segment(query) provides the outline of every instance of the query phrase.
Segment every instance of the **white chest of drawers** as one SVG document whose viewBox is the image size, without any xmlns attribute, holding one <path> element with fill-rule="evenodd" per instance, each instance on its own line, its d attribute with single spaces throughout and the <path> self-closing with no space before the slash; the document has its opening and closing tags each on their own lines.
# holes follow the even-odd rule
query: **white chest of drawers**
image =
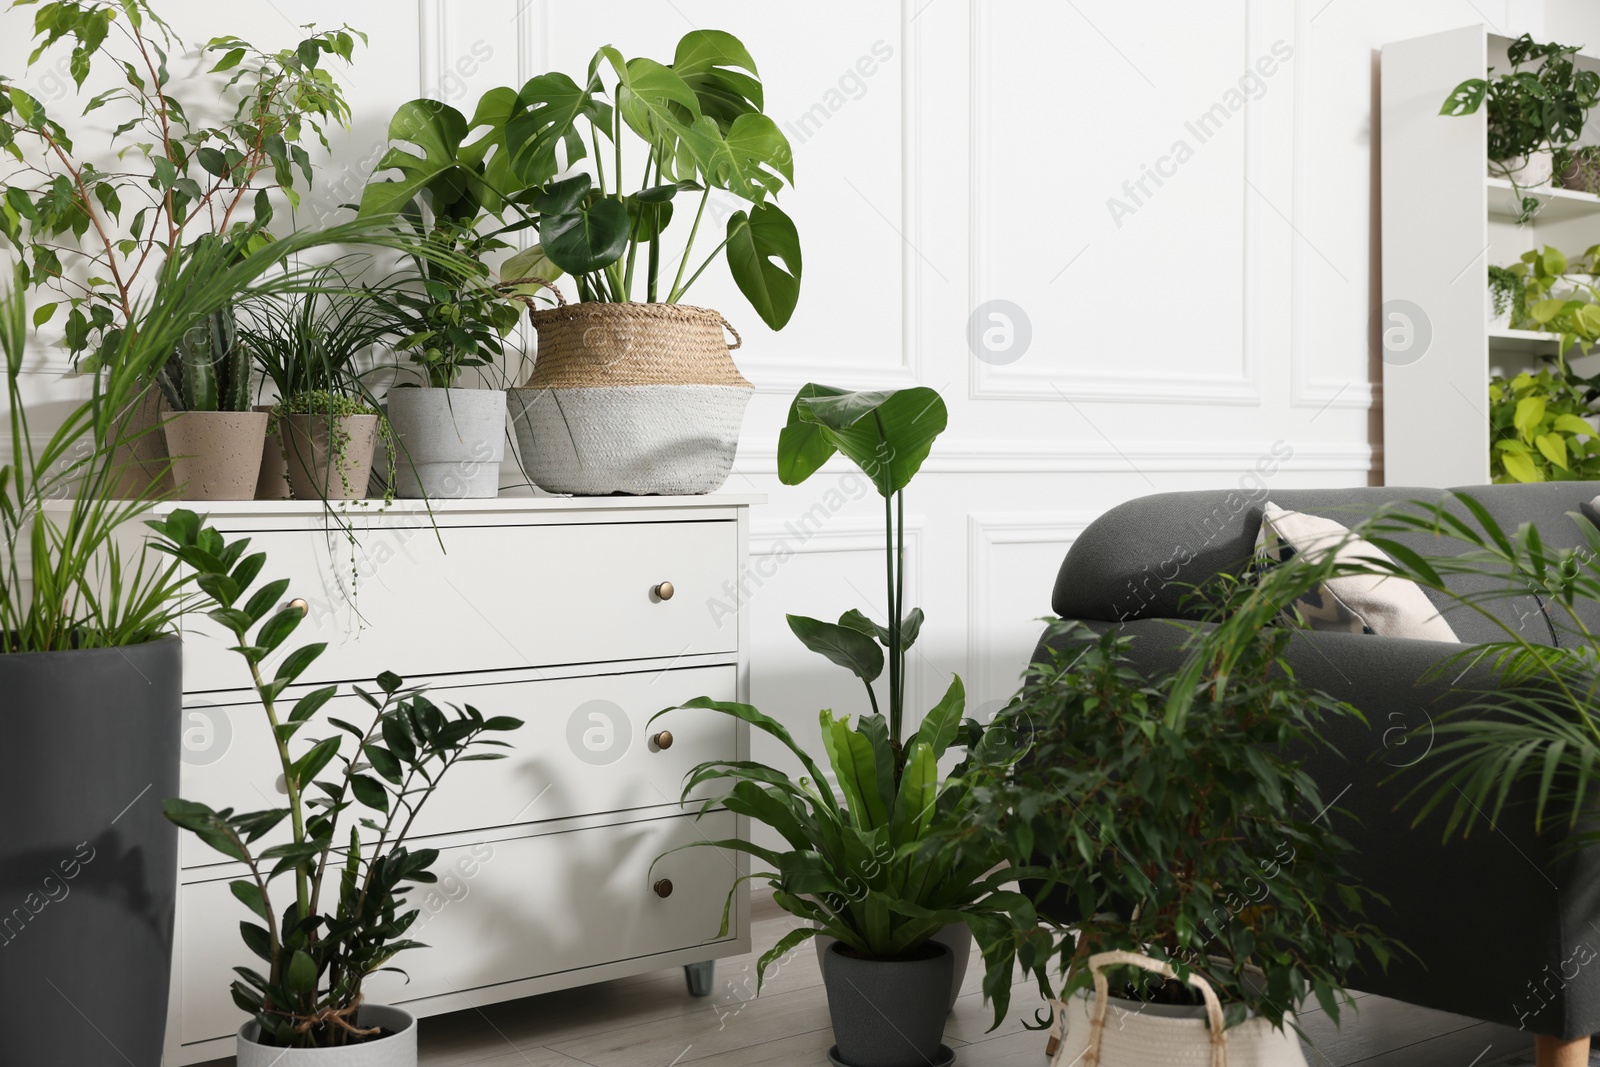
<svg viewBox="0 0 1600 1067">
<path fill-rule="evenodd" d="M 452 771 L 413 831 L 412 844 L 440 849 L 437 885 L 414 888 L 410 899 L 423 913 L 410 935 L 430 945 L 395 958 L 410 978 L 381 973 L 368 981 L 367 996 L 425 1016 L 749 951 L 748 897 L 741 887 L 726 936 L 718 937 L 723 901 L 747 867 L 743 855 L 699 847 L 655 860 L 678 845 L 745 835 L 744 819 L 716 811 L 697 823 L 678 800 L 685 771 L 703 760 L 749 758 L 743 725 L 706 712 L 676 711 L 646 729 L 651 714 L 697 695 L 748 700 L 747 623 L 738 592 L 747 554 L 748 506 L 761 498 L 723 494 L 705 497 L 572 499 L 530 496 L 451 502 L 359 505 L 327 514 L 318 504 L 238 502 L 193 506 L 229 537 L 246 536 L 269 556 L 262 579 L 291 578 L 287 597 L 305 601 L 306 618 L 287 647 L 325 640 L 329 648 L 302 679 L 308 688 L 333 682 L 367 684 L 384 669 L 429 686 L 431 698 L 524 719 L 505 760 L 464 764 Z M 246 913 L 226 886 L 242 869 L 188 835 L 182 844 L 166 1066 L 178 1067 L 232 1054 L 232 1035 L 244 1018 L 228 996 L 233 967 L 251 962 L 236 929 Z M 282 802 L 271 738 L 241 662 L 202 618 L 185 630 L 184 798 L 252 811 Z"/>
</svg>

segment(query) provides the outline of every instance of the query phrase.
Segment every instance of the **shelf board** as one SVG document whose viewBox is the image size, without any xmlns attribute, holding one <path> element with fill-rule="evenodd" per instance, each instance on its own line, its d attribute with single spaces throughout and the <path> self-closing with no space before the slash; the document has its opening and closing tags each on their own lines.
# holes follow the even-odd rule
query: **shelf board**
<svg viewBox="0 0 1600 1067">
<path fill-rule="evenodd" d="M 1524 189 L 1523 194 L 1537 198 L 1542 206 L 1533 218 L 1534 222 L 1557 222 L 1600 214 L 1600 196 L 1591 193 L 1545 186 Z M 1488 195 L 1488 212 L 1491 218 L 1515 221 L 1521 214 L 1520 200 L 1507 179 L 1490 177 L 1486 179 Z"/>
<path fill-rule="evenodd" d="M 1495 352 L 1535 355 L 1555 355 L 1559 339 L 1554 335 L 1540 331 L 1512 329 L 1489 329 L 1488 334 L 1490 349 Z"/>
</svg>

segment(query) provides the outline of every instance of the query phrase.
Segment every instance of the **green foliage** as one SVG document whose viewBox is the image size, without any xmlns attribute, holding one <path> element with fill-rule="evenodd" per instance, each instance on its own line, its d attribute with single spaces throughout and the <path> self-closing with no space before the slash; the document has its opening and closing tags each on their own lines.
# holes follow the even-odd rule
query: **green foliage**
<svg viewBox="0 0 1600 1067">
<path fill-rule="evenodd" d="M 818 932 L 833 937 L 870 960 L 906 959 L 947 924 L 966 923 L 982 946 L 986 967 L 984 994 L 994 1003 L 996 1025 L 1008 1011 L 1013 961 L 1042 966 L 1052 950 L 1028 898 L 1007 885 L 1025 872 L 999 868 L 999 847 L 950 849 L 945 841 L 956 825 L 975 816 L 978 799 L 967 780 L 980 766 L 1002 776 L 1017 754 L 1016 737 L 960 720 L 965 696 L 958 678 L 900 753 L 881 714 L 861 715 L 854 725 L 824 709 L 819 718 L 827 759 L 843 798 L 836 796 L 822 770 L 780 723 L 747 705 L 699 698 L 682 705 L 731 716 L 772 737 L 798 760 L 807 773 L 797 780 L 772 767 L 748 761 L 709 761 L 694 768 L 685 780 L 683 796 L 707 782 L 728 782 L 728 791 L 701 803 L 700 814 L 720 806 L 776 830 L 788 847 L 775 851 L 742 839 L 698 842 L 685 847 L 714 847 L 745 852 L 765 869 L 748 877 L 771 885 L 778 905 L 811 923 L 787 934 L 758 960 L 758 988 L 771 964 Z M 940 779 L 937 763 L 958 736 L 970 753 L 949 777 Z M 722 934 L 726 934 L 733 897 L 731 892 L 724 910 Z"/>
<path fill-rule="evenodd" d="M 71 43 L 71 74 L 80 88 L 96 64 L 117 70 L 116 86 L 85 102 L 84 115 L 102 108 L 115 126 L 111 144 L 125 168 L 111 173 L 77 157 L 69 130 L 9 75 L 0 74 L 0 148 L 32 165 L 6 178 L 0 198 L 0 233 L 24 255 L 28 283 L 54 291 L 60 299 L 39 308 L 37 326 L 65 307 L 67 345 L 74 357 L 92 352 L 86 368 L 98 367 L 134 318 L 137 300 L 151 276 L 207 235 L 220 239 L 238 256 L 250 254 L 269 242 L 273 191 L 298 207 L 300 183 L 311 183 L 312 165 L 303 142 L 313 135 L 326 147 L 326 126 L 348 124 L 349 108 L 321 57 L 352 58 L 356 32 L 348 29 L 313 33 L 294 48 L 267 53 L 233 36 L 212 39 L 203 50 L 219 55 L 209 77 L 194 85 L 176 83 L 168 71 L 169 58 L 187 47 L 143 0 L 14 0 L 12 8 L 35 6 L 32 64 L 57 43 Z M 217 97 L 233 108 L 229 119 L 204 126 L 183 102 L 183 90 L 193 88 L 202 99 L 195 115 L 214 110 Z"/>
<path fill-rule="evenodd" d="M 1455 494 L 1466 514 L 1454 514 L 1445 504 L 1416 502 L 1407 509 L 1378 516 L 1357 532 L 1388 555 L 1389 561 L 1370 561 L 1364 570 L 1403 577 L 1443 594 L 1492 622 L 1504 635 L 1502 640 L 1465 647 L 1439 664 L 1433 676 L 1457 680 L 1470 666 L 1492 667 L 1494 684 L 1465 690 L 1468 698 L 1434 716 L 1429 759 L 1407 772 L 1413 798 L 1423 798 L 1415 819 L 1418 824 L 1438 809 L 1448 813 L 1443 836 L 1468 835 L 1480 822 L 1494 826 L 1510 804 L 1530 802 L 1536 831 L 1561 826 L 1570 849 L 1600 843 L 1591 820 L 1600 752 L 1600 638 L 1583 619 L 1600 597 L 1600 530 L 1581 513 L 1568 513 L 1584 539 L 1581 548 L 1559 548 L 1548 544 L 1531 522 L 1507 531 L 1469 494 Z M 1495 600 L 1532 594 L 1542 603 L 1560 637 L 1560 647 L 1535 644 L 1495 611 Z M 1421 555 L 1413 550 L 1419 533 L 1446 538 L 1465 550 L 1452 555 Z M 1478 591 L 1463 594 L 1446 583 Z"/>
<path fill-rule="evenodd" d="M 1595 400 L 1600 391 L 1544 370 L 1535 375 L 1524 372 L 1509 380 L 1497 376 L 1489 386 L 1492 441 L 1491 452 L 1491 477 L 1495 483 L 1588 480 L 1600 479 L 1600 433 L 1595 426 Z"/>
<path fill-rule="evenodd" d="M 393 320 L 370 294 L 384 291 L 387 283 L 377 283 L 367 290 L 350 281 L 344 267 L 335 264 L 314 268 L 315 293 L 278 293 L 256 297 L 237 305 L 238 335 L 280 400 L 318 392 L 356 398 L 371 406 L 375 402 L 365 383 L 360 360 L 367 351 L 385 341 L 393 330 Z"/>
<path fill-rule="evenodd" d="M 1188 661 L 1201 667 L 1194 676 L 1141 676 L 1128 657 L 1133 640 L 1113 629 L 1099 635 L 1071 621 L 1055 623 L 1046 639 L 1063 650 L 1028 669 L 1021 691 L 992 726 L 1030 740 L 1029 752 L 1015 767 L 982 767 L 963 826 L 963 838 L 979 849 L 998 839 L 1012 864 L 1036 863 L 1050 872 L 1045 885 L 1073 903 L 1074 930 L 1054 932 L 1068 992 L 1093 986 L 1083 961 L 1095 953 L 1125 948 L 1167 960 L 1182 974 L 1200 973 L 1223 997 L 1230 1026 L 1254 1010 L 1282 1027 L 1285 1012 L 1313 997 L 1337 1018 L 1346 978 L 1363 947 L 1385 962 L 1393 948 L 1360 919 L 1366 894 L 1351 883 L 1342 865 L 1350 846 L 1318 819 L 1327 802 L 1297 756 L 1320 744 L 1318 727 L 1327 717 L 1360 713 L 1315 691 L 1299 688 L 1281 663 L 1287 629 L 1196 630 Z M 1131 970 L 1113 981 L 1143 984 Z M 1158 1001 L 1170 990 L 1157 989 L 1140 995 Z M 1224 656 L 1217 642 L 1241 638 Z"/>
<path fill-rule="evenodd" d="M 422 205 L 413 205 L 393 221 L 418 242 L 419 254 L 413 256 L 409 278 L 398 275 L 363 292 L 384 319 L 380 326 L 385 334 L 398 338 L 394 350 L 404 353 L 432 387 L 452 388 L 465 368 L 486 367 L 504 355 L 504 341 L 515 328 L 523 306 L 516 296 L 496 285 L 482 258 L 488 253 L 508 247 L 503 241 L 478 235 L 469 225 L 436 215 L 429 217 Z M 452 253 L 458 262 L 450 265 L 427 257 L 428 249 Z"/>
<path fill-rule="evenodd" d="M 391 148 L 362 195 L 362 215 L 394 215 L 423 200 L 437 217 L 470 227 L 485 215 L 517 219 L 496 233 L 537 225 L 540 243 L 523 263 L 539 262 L 539 271 L 505 269 L 506 279 L 572 274 L 581 301 L 633 300 L 642 279 L 644 299 L 656 302 L 662 293 L 662 243 L 680 193 L 699 193 L 699 202 L 665 301 L 675 304 L 723 250 L 732 276 L 763 321 L 776 330 L 786 325 L 798 302 L 802 258 L 797 228 L 773 200 L 793 179 L 791 146 L 775 122 L 763 112 L 764 94 L 755 63 L 738 39 L 720 30 L 695 30 L 681 38 L 672 64 L 624 56 L 608 45 L 596 53 L 581 84 L 560 72 L 538 75 L 517 91 L 499 87 L 483 95 L 471 120 L 444 103 L 423 99 L 403 104 L 390 123 L 390 138 L 407 146 Z M 691 253 L 713 190 L 727 193 L 751 205 L 730 216 L 723 242 L 684 280 Z M 624 180 L 624 146 L 628 133 L 642 142 L 646 157 L 634 186 Z"/>
<path fill-rule="evenodd" d="M 12 460 L 0 469 L 0 527 L 7 549 L 0 557 L 0 651 L 44 651 L 126 644 L 147 640 L 166 630 L 184 607 L 185 579 L 168 567 L 153 567 L 142 552 L 129 558 L 119 546 L 117 530 L 149 511 L 162 470 L 123 469 L 122 449 L 158 427 L 135 429 L 128 413 L 155 388 L 154 380 L 192 325 L 255 294 L 315 291 L 316 279 L 310 272 L 284 268 L 302 254 L 321 247 L 356 245 L 412 252 L 405 239 L 374 223 L 351 223 L 321 231 L 292 234 L 241 260 L 219 244 L 206 242 L 181 259 L 163 261 L 158 285 L 134 305 L 136 328 L 111 336 L 103 373 L 93 377 L 91 397 L 63 413 L 56 428 L 42 444 L 32 436 L 20 386 L 27 318 L 21 270 L 4 304 L 5 329 L 0 334 L 7 362 L 8 408 Z"/>
<path fill-rule="evenodd" d="M 892 742 L 901 743 L 904 716 L 905 656 L 920 631 L 922 611 L 904 608 L 904 492 L 947 423 L 947 408 L 936 390 L 920 387 L 889 391 L 851 392 L 809 383 L 798 392 L 779 440 L 778 461 L 780 480 L 788 486 L 803 483 L 836 453 L 842 453 L 865 473 L 885 500 L 887 626 L 878 626 L 856 609 L 846 612 L 837 625 L 799 616 L 788 616 L 791 628 L 806 646 L 855 673 L 866 686 L 873 710 L 879 710 L 872 684 L 883 670 L 884 658 L 872 644 L 875 640 L 886 650 L 889 669 L 888 717 Z"/>
<path fill-rule="evenodd" d="M 1489 265 L 1488 270 L 1488 284 L 1491 294 L 1492 310 L 1496 316 L 1507 316 L 1512 328 L 1522 328 L 1517 325 L 1527 319 L 1526 288 L 1523 274 L 1511 268 Z"/>
<path fill-rule="evenodd" d="M 472 706 L 441 708 L 391 672 L 378 675 L 375 692 L 353 688 L 368 709 L 365 725 L 330 716 L 316 719 L 337 693 L 337 685 L 314 689 L 289 704 L 285 693 L 325 650 L 320 642 L 279 654 L 303 617 L 296 608 L 279 608 L 289 581 L 257 582 L 267 557 L 248 552 L 249 539 L 229 541 L 192 512 L 177 509 L 166 520 L 149 522 L 159 548 L 193 571 L 195 583 L 212 605 L 207 615 L 233 636 L 272 732 L 289 806 L 245 814 L 180 799 L 166 801 L 166 817 L 249 870 L 250 877 L 230 883 L 235 896 L 263 923 L 240 922 L 242 939 L 267 968 L 235 967 L 234 1002 L 255 1017 L 266 1043 L 299 1049 L 349 1045 L 372 1033 L 352 1030 L 364 980 L 405 950 L 422 946 L 405 936 L 420 914 L 405 898 L 412 884 L 433 882 L 434 849 L 410 850 L 404 843 L 413 822 L 444 776 L 457 762 L 500 758 L 505 743 L 485 735 L 520 728 L 516 718 L 484 716 Z M 290 840 L 263 848 L 257 843 L 288 820 Z M 273 903 L 273 890 L 287 883 L 293 887 L 293 901 Z M 278 666 L 268 678 L 267 662 L 276 657 Z"/>
<path fill-rule="evenodd" d="M 250 410 L 251 360 L 249 350 L 238 339 L 233 309 L 229 307 L 213 313 L 185 331 L 171 358 L 156 379 L 173 411 L 238 412 Z"/>
<path fill-rule="evenodd" d="M 1506 49 L 1511 69 L 1497 78 L 1471 78 L 1454 87 L 1439 111 L 1443 115 L 1458 116 L 1476 113 L 1482 107 L 1487 107 L 1488 161 L 1502 164 L 1501 170 L 1516 188 L 1516 174 L 1505 164 L 1544 149 L 1555 151 L 1557 172 L 1564 170 L 1570 159 L 1569 150 L 1582 133 L 1588 111 L 1600 98 L 1600 74 L 1576 67 L 1573 58 L 1580 48 L 1553 43 L 1538 44 L 1526 33 Z M 1537 210 L 1538 200 L 1524 197 L 1522 222 Z M 1536 69 L 1524 69 L 1524 65 L 1536 65 Z"/>
<path fill-rule="evenodd" d="M 1507 48 L 1511 69 L 1497 78 L 1471 78 L 1457 85 L 1443 104 L 1439 114 L 1457 116 L 1475 113 L 1487 103 L 1489 161 L 1505 161 L 1546 148 L 1557 149 L 1573 144 L 1581 134 L 1587 113 L 1600 97 L 1600 74 L 1577 68 L 1572 58 L 1580 48 L 1553 43 L 1537 44 L 1526 33 Z M 1524 64 L 1536 64 L 1536 69 L 1524 70 Z"/>
</svg>

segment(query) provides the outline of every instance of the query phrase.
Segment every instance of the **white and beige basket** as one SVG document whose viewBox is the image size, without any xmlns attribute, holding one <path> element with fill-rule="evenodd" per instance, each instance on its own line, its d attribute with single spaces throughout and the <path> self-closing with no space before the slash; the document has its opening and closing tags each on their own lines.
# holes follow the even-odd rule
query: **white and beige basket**
<svg viewBox="0 0 1600 1067">
<path fill-rule="evenodd" d="M 539 337 L 534 371 L 525 386 L 510 391 L 509 404 L 525 472 L 536 485 L 549 492 L 583 495 L 695 495 L 717 491 L 730 474 L 745 409 L 754 389 L 736 368 L 729 353 L 740 346 L 737 332 L 715 311 L 679 305 L 587 302 L 568 306 L 563 302 L 555 308 L 529 311 Z M 732 345 L 725 340 L 724 329 L 735 337 Z"/>
<path fill-rule="evenodd" d="M 1178 976 L 1168 964 L 1134 953 L 1117 951 L 1096 954 L 1086 961 L 1094 977 L 1094 997 L 1082 991 L 1065 1001 L 1052 1001 L 1056 1016 L 1051 1041 L 1056 1050 L 1049 1067 L 1306 1067 L 1304 1056 L 1292 1028 L 1275 1029 L 1266 1018 L 1255 1017 L 1226 1030 L 1221 1004 L 1210 984 L 1194 973 L 1185 979 L 1201 993 L 1206 1018 L 1177 1018 L 1140 1010 L 1141 1005 L 1129 1001 L 1127 1008 L 1113 1008 L 1104 968 L 1123 965 L 1139 967 L 1171 980 Z"/>
</svg>

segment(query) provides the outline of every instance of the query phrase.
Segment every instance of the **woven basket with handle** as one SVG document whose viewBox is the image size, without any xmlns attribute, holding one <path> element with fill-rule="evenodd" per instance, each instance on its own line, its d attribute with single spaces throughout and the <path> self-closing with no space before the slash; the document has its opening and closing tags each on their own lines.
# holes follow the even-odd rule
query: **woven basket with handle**
<svg viewBox="0 0 1600 1067">
<path fill-rule="evenodd" d="M 1185 980 L 1203 996 L 1204 1018 L 1178 1018 L 1142 1011 L 1138 1002 L 1112 1002 L 1104 969 L 1122 965 L 1138 967 L 1169 979 L 1177 979 L 1176 971 L 1166 963 L 1135 953 L 1115 951 L 1093 955 L 1086 961 L 1094 977 L 1094 997 L 1082 991 L 1066 1001 L 1052 1001 L 1056 1020 L 1051 1042 L 1055 1047 L 1051 1067 L 1306 1067 L 1306 1061 L 1291 1026 L 1276 1030 L 1266 1018 L 1254 1017 L 1231 1028 L 1225 1028 L 1223 1010 L 1214 989 L 1200 976 L 1192 973 Z"/>
<path fill-rule="evenodd" d="M 741 375 L 729 354 L 740 345 L 738 334 L 716 311 L 679 305 L 587 302 L 568 306 L 552 285 L 559 306 L 529 311 L 539 339 L 535 367 L 526 385 L 511 392 L 510 405 L 525 470 L 533 482 L 547 491 L 582 495 L 631 494 L 703 494 L 721 488 L 731 468 L 744 411 L 754 387 Z"/>
</svg>

